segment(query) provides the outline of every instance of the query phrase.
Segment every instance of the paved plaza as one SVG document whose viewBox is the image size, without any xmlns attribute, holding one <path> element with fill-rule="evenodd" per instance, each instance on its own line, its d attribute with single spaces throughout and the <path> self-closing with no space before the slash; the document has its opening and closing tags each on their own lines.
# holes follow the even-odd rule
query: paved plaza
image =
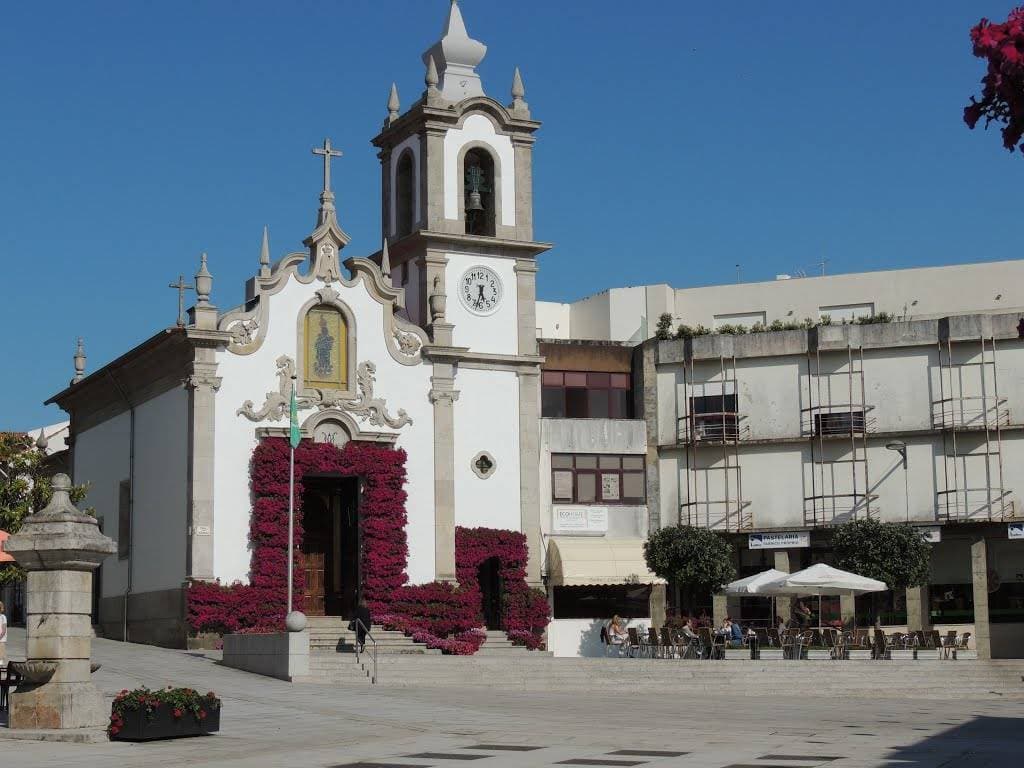
<svg viewBox="0 0 1024 768">
<path fill-rule="evenodd" d="M 372 687 L 368 685 L 312 685 L 290 684 L 226 668 L 202 654 L 96 640 L 93 657 L 103 665 L 94 678 L 108 697 L 125 687 L 180 685 L 215 691 L 225 700 L 221 733 L 215 736 L 142 744 L 70 744 L 0 740 L 0 763 L 21 768 L 49 766 L 239 766 L 324 768 L 338 766 L 454 766 L 472 764 L 487 768 L 564 765 L 675 767 L 800 766 L 1002 766 L 1017 764 L 1023 743 L 1021 698 L 994 697 L 990 700 L 875 700 L 803 695 L 815 682 L 795 674 L 790 688 L 771 697 L 744 698 L 742 690 L 724 690 L 719 694 L 637 696 L 610 687 L 602 692 L 505 693 L 500 690 Z M 25 635 L 16 630 L 9 650 L 16 658 Z"/>
</svg>

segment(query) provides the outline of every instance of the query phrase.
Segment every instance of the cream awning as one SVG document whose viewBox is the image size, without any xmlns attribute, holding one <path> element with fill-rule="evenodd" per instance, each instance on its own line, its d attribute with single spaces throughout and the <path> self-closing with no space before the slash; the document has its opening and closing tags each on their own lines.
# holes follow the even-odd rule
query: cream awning
<svg viewBox="0 0 1024 768">
<path fill-rule="evenodd" d="M 647 568 L 643 553 L 643 539 L 609 539 L 601 537 L 554 537 L 549 540 L 547 558 L 548 584 L 554 586 L 614 585 L 623 584 L 666 584 L 665 580 L 658 577 Z"/>
</svg>

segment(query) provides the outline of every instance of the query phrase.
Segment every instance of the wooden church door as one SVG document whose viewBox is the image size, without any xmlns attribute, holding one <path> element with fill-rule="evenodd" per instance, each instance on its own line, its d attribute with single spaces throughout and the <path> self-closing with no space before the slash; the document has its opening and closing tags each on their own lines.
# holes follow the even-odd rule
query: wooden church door
<svg viewBox="0 0 1024 768">
<path fill-rule="evenodd" d="M 304 533 L 302 547 L 302 565 L 305 577 L 304 600 L 304 612 L 311 616 L 325 616 L 327 554 L 331 544 L 331 518 L 329 506 L 329 496 L 320 490 L 307 492 L 304 502 L 303 513 L 303 523 Z"/>
</svg>

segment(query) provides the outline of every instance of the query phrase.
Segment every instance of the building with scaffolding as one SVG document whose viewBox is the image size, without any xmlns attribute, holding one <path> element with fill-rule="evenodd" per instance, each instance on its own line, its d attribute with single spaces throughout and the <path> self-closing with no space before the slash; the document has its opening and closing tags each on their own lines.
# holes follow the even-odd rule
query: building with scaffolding
<svg viewBox="0 0 1024 768">
<path fill-rule="evenodd" d="M 933 544 L 931 585 L 872 598 L 824 602 L 825 619 L 856 617 L 862 623 L 877 612 L 890 627 L 954 629 L 973 633 L 980 656 L 1019 656 L 1024 650 L 1024 540 L 1024 506 L 1024 313 L 1006 286 L 1016 285 L 1022 262 L 999 263 L 874 273 L 673 291 L 662 286 L 616 289 L 573 305 L 538 306 L 542 352 L 556 348 L 563 361 L 571 348 L 599 343 L 578 338 L 605 335 L 604 345 L 631 350 L 631 409 L 617 415 L 645 426 L 646 452 L 631 442 L 628 450 L 644 458 L 645 494 L 632 498 L 629 519 L 644 509 L 647 523 L 633 528 L 634 535 L 678 523 L 720 530 L 735 543 L 740 577 L 773 567 L 788 571 L 831 560 L 831 529 L 845 521 L 869 518 L 915 524 Z M 745 623 L 773 620 L 765 600 L 706 596 L 706 610 L 718 619 L 727 612 Z M 710 333 L 663 340 L 649 338 L 658 309 L 672 313 L 674 323 L 703 324 Z M 814 312 L 817 319 L 796 330 L 761 330 L 796 318 Z M 542 432 L 550 432 L 559 415 L 545 405 Z M 595 429 L 591 432 L 609 435 L 607 450 L 626 427 Z M 815 302 L 813 288 L 820 288 L 820 304 L 811 309 L 791 302 Z M 668 612 L 673 610 L 673 593 L 667 591 Z M 595 312 L 595 298 L 608 312 Z M 729 296 L 751 302 L 739 306 Z"/>
</svg>

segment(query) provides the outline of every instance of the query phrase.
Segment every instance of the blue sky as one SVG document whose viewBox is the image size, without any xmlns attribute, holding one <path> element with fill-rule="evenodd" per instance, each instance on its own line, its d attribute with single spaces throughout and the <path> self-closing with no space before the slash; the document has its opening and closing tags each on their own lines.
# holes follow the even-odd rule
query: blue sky
<svg viewBox="0 0 1024 768">
<path fill-rule="evenodd" d="M 539 298 L 569 301 L 613 286 L 665 282 L 679 287 L 732 281 L 739 262 L 746 280 L 767 279 L 779 272 L 816 271 L 821 257 L 837 272 L 1019 257 L 1020 184 L 1024 161 L 1003 151 L 997 133 L 966 130 L 960 113 L 984 71 L 971 54 L 967 30 L 982 15 L 1002 19 L 1014 3 L 1000 0 L 832 3 L 789 0 L 785 3 L 462 0 L 470 33 L 490 46 L 480 69 L 488 94 L 507 102 L 513 67 L 521 66 L 533 115 L 544 122 L 535 151 L 536 235 L 557 245 L 541 259 Z M 0 28 L 0 246 L 5 374 L 0 380 L 0 429 L 28 428 L 63 418 L 41 402 L 68 383 L 75 336 L 84 335 L 91 371 L 175 320 L 176 296 L 167 283 L 195 272 L 200 251 L 208 251 L 216 304 L 225 309 L 241 302 L 244 281 L 256 268 L 262 226 L 269 225 L 274 258 L 296 249 L 314 225 L 320 170 L 309 149 L 328 135 L 346 153 L 333 172 L 340 219 L 353 238 L 347 254 L 375 251 L 379 238 L 379 169 L 370 139 L 380 128 L 392 79 L 407 106 L 423 91 L 420 53 L 439 36 L 446 0 L 239 2 L 123 2 L 6 3 Z"/>
</svg>

